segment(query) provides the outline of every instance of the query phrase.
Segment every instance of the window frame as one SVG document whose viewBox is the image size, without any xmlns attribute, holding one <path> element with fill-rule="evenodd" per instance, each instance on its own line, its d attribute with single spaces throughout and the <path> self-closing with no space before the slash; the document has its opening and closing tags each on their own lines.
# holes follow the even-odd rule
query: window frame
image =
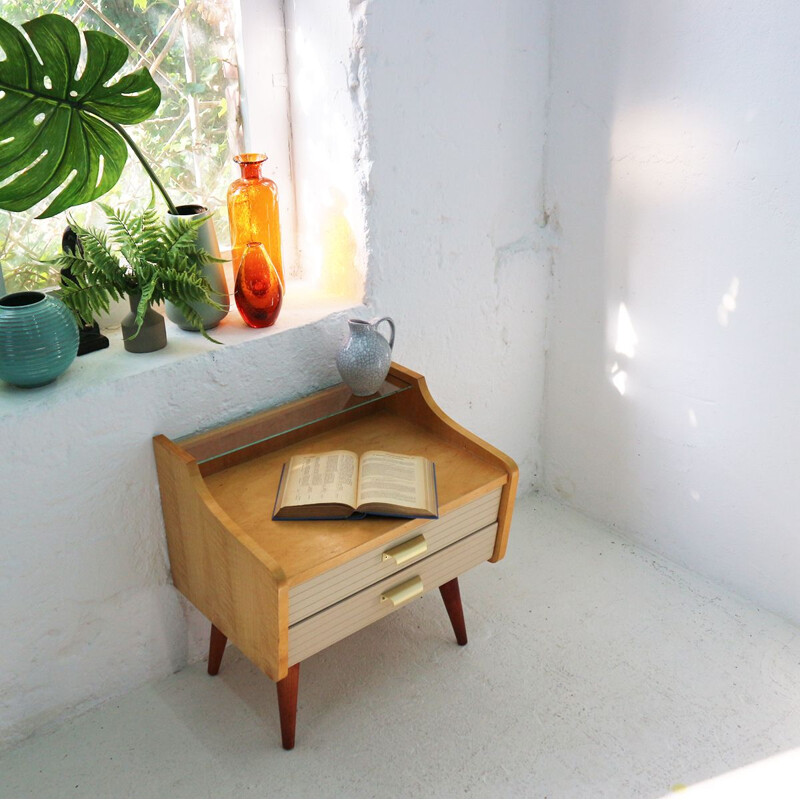
<svg viewBox="0 0 800 800">
<path fill-rule="evenodd" d="M 265 153 L 268 158 L 262 169 L 262 174 L 274 181 L 278 188 L 283 266 L 287 278 L 302 278 L 297 246 L 297 217 L 293 176 L 292 126 L 287 53 L 287 37 L 284 2 L 280 0 L 230 0 L 234 11 L 240 91 L 240 101 L 246 151 Z"/>
</svg>

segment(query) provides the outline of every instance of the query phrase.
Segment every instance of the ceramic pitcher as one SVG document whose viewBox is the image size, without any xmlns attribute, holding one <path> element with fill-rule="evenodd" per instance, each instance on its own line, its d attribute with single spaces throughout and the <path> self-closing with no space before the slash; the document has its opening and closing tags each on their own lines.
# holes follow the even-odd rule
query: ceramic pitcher
<svg viewBox="0 0 800 800">
<path fill-rule="evenodd" d="M 336 361 L 337 367 L 344 381 L 356 396 L 368 396 L 377 392 L 387 375 L 391 362 L 391 353 L 395 336 L 395 324 L 389 316 L 369 321 L 357 319 L 349 319 L 349 336 L 337 355 Z M 388 341 L 377 328 L 383 321 L 389 324 L 391 333 Z"/>
</svg>

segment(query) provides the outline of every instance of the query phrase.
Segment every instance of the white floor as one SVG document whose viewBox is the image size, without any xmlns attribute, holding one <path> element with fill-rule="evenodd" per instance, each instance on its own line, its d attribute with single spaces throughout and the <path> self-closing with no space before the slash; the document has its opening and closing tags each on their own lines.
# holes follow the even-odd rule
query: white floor
<svg viewBox="0 0 800 800">
<path fill-rule="evenodd" d="M 679 784 L 689 784 L 800 746 L 800 630 L 710 583 L 630 545 L 616 535 L 548 499 L 533 496 L 518 503 L 508 556 L 497 565 L 483 565 L 460 580 L 470 643 L 458 648 L 436 592 L 302 664 L 296 750 L 281 750 L 274 685 L 230 647 L 217 678 L 207 676 L 202 662 L 142 688 L 0 754 L 0 792 L 3 796 L 482 797 L 660 797 Z"/>
</svg>

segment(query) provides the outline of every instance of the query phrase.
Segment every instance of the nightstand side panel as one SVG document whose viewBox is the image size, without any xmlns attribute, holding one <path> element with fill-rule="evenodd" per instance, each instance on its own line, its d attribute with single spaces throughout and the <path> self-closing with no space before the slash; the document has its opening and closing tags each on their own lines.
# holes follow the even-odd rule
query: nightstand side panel
<svg viewBox="0 0 800 800">
<path fill-rule="evenodd" d="M 279 568 L 229 519 L 208 492 L 193 460 L 165 437 L 157 437 L 154 443 L 173 582 L 177 589 L 255 664 L 274 680 L 280 680 L 287 672 L 288 588 Z"/>
</svg>

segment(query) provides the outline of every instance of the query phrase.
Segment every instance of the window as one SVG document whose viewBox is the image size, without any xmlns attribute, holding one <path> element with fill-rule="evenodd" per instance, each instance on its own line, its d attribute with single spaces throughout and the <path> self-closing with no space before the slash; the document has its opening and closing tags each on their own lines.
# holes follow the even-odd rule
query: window
<svg viewBox="0 0 800 800">
<path fill-rule="evenodd" d="M 176 203 L 195 202 L 223 210 L 214 219 L 223 248 L 228 238 L 224 196 L 231 178 L 230 155 L 244 149 L 235 34 L 233 0 L 4 0 L 0 14 L 15 25 L 45 13 L 58 13 L 71 18 L 80 28 L 112 32 L 124 40 L 131 51 L 125 70 L 146 65 L 162 90 L 162 102 L 153 119 L 127 129 L 152 164 Z M 56 284 L 59 277 L 37 262 L 58 254 L 66 214 L 43 220 L 34 219 L 47 203 L 22 213 L 0 212 L 0 261 L 8 292 Z M 129 203 L 133 197 L 148 202 L 151 184 L 136 158 L 130 155 L 118 185 L 100 200 L 111 205 Z M 85 223 L 102 223 L 102 215 L 93 203 L 69 210 Z"/>
<path fill-rule="evenodd" d="M 71 17 L 80 28 L 113 32 L 127 43 L 131 54 L 123 71 L 146 65 L 162 90 L 162 102 L 153 119 L 126 129 L 151 162 L 176 203 L 202 203 L 216 212 L 215 223 L 223 252 L 229 245 L 225 191 L 236 173 L 231 159 L 236 152 L 257 151 L 269 155 L 263 173 L 278 184 L 284 272 L 287 278 L 325 297 L 361 298 L 366 260 L 364 201 L 369 166 L 362 140 L 364 121 L 354 116 L 354 97 L 360 105 L 357 65 L 352 63 L 352 37 L 364 10 L 354 11 L 348 3 L 284 2 L 280 0 L 2 0 L 0 16 L 16 25 L 48 12 Z M 93 202 L 46 220 L 35 219 L 45 202 L 23 214 L 0 211 L 0 270 L 9 292 L 56 284 L 59 277 L 39 262 L 57 255 L 67 214 L 73 214 L 85 224 L 103 224 L 105 218 Z M 117 186 L 100 200 L 113 206 L 148 201 L 152 187 L 137 159 L 131 154 Z M 290 103 L 290 83 L 295 101 Z"/>
</svg>

